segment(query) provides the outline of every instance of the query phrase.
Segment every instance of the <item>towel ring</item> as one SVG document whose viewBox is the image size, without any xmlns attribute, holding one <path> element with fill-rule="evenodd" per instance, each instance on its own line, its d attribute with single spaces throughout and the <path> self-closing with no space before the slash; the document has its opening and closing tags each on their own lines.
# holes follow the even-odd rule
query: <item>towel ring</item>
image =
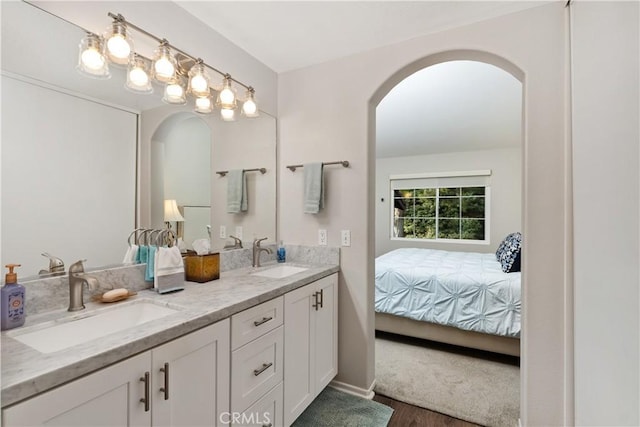
<svg viewBox="0 0 640 427">
<path fill-rule="evenodd" d="M 147 245 L 148 243 L 148 233 L 154 230 L 152 229 L 144 229 L 141 233 L 138 240 L 139 244 L 142 244 Z"/>
<path fill-rule="evenodd" d="M 135 228 L 137 229 L 133 230 L 127 239 L 127 241 L 130 247 L 132 246 L 131 238 L 135 235 L 134 239 L 134 243 L 137 244 L 138 242 L 138 237 L 136 233 L 139 231 L 141 231 L 145 229 L 143 228 Z"/>
<path fill-rule="evenodd" d="M 153 229 L 149 234 L 149 239 L 148 239 L 151 243 L 152 245 L 155 240 L 155 246 L 157 247 L 159 246 L 157 240 L 158 236 L 162 235 L 163 231 L 162 229 Z M 157 235 L 156 236 L 154 240 L 154 233 L 160 233 Z"/>
</svg>

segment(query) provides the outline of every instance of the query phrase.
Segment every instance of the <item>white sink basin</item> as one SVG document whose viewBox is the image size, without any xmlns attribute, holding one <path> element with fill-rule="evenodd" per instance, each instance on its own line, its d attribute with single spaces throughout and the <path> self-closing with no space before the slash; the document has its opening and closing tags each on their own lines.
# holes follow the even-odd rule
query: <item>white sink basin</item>
<svg viewBox="0 0 640 427">
<path fill-rule="evenodd" d="M 146 301 L 137 301 L 120 305 L 116 305 L 112 308 L 104 309 L 80 318 L 72 318 L 62 323 L 54 321 L 36 325 L 25 330 L 14 331 L 10 336 L 42 353 L 51 353 L 71 347 L 117 332 L 178 312 L 177 310 Z"/>
<path fill-rule="evenodd" d="M 269 269 L 254 273 L 251 274 L 257 276 L 279 279 L 287 277 L 301 272 L 307 270 L 307 268 L 299 267 L 284 265 L 280 265 Z"/>
</svg>

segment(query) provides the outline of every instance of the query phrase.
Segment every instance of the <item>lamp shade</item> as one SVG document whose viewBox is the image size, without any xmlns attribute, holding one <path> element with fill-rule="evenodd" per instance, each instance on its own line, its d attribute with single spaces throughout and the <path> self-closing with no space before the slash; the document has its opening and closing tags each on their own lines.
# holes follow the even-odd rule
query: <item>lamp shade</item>
<svg viewBox="0 0 640 427">
<path fill-rule="evenodd" d="M 184 221 L 184 217 L 179 212 L 176 200 L 170 199 L 166 199 L 168 200 L 164 200 L 164 222 L 180 222 Z"/>
</svg>

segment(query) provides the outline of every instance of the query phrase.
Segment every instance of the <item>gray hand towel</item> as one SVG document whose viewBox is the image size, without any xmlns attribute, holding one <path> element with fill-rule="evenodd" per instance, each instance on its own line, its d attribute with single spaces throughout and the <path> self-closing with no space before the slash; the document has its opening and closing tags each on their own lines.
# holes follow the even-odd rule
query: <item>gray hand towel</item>
<svg viewBox="0 0 640 427">
<path fill-rule="evenodd" d="M 304 165 L 304 213 L 317 214 L 324 206 L 323 163 L 310 163 Z"/>
<path fill-rule="evenodd" d="M 247 200 L 247 191 L 246 178 L 243 170 L 231 170 L 228 174 L 227 203 L 227 213 L 237 213 L 247 211 L 248 207 Z"/>
</svg>

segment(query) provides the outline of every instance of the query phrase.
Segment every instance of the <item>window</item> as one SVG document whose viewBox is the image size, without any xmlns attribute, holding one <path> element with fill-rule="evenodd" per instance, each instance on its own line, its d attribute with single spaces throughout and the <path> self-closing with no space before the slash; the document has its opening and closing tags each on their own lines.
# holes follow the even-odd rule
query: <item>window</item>
<svg viewBox="0 0 640 427">
<path fill-rule="evenodd" d="M 455 240 L 481 242 L 488 242 L 488 204 L 489 188 L 484 177 L 457 177 L 417 178 L 413 175 L 411 179 L 392 179 L 391 184 L 393 199 L 392 222 L 392 238 L 439 240 Z"/>
</svg>

